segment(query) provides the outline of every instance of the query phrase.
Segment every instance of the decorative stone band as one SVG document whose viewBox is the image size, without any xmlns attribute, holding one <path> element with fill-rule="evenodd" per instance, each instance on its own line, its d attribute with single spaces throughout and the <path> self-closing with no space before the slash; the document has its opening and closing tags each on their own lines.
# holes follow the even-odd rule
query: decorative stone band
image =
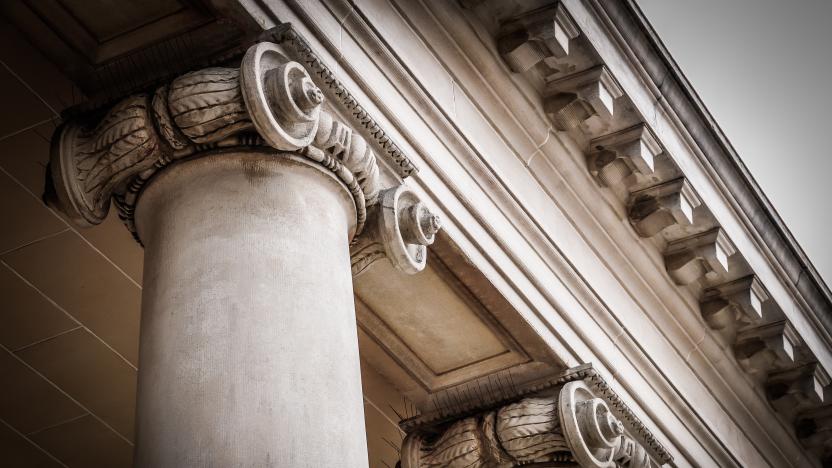
<svg viewBox="0 0 832 468">
<path fill-rule="evenodd" d="M 294 151 L 331 170 L 347 187 L 353 196 L 357 212 L 357 234 L 361 232 L 366 219 L 366 209 L 377 202 L 379 178 L 375 155 L 361 136 L 322 110 L 323 96 L 302 65 L 285 57 L 274 43 L 260 43 L 251 47 L 245 55 L 240 69 L 210 68 L 188 73 L 157 89 L 155 93 L 130 96 L 116 104 L 97 122 L 75 120 L 66 123 L 56 131 L 53 141 L 50 171 L 59 208 L 79 225 L 95 225 L 103 221 L 109 210 L 110 200 L 114 199 L 122 219 L 135 236 L 133 209 L 141 189 L 153 174 L 173 161 L 195 157 L 219 149 L 238 146 L 269 146 L 281 151 Z"/>
<path fill-rule="evenodd" d="M 589 364 L 568 370 L 554 378 L 530 384 L 497 401 L 475 402 L 462 406 L 452 413 L 431 413 L 403 421 L 400 425 L 407 433 L 401 452 L 401 468 L 450 467 L 513 467 L 533 464 L 576 463 L 584 467 L 656 467 L 671 461 L 672 457 L 608 386 Z"/>
</svg>

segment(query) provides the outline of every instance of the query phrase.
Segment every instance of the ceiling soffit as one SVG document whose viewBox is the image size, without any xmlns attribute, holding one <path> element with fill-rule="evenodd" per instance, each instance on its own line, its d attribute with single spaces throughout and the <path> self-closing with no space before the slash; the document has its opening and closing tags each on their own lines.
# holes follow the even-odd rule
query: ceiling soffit
<svg viewBox="0 0 832 468">
<path fill-rule="evenodd" d="M 246 13 L 234 11 L 238 4 L 197 0 L 151 0 L 139 2 L 121 2 L 114 0 L 25 0 L 0 4 L 0 12 L 37 48 L 71 78 L 91 102 L 108 101 L 152 85 L 174 75 L 229 58 L 239 53 L 242 46 L 250 44 L 260 29 Z"/>
</svg>

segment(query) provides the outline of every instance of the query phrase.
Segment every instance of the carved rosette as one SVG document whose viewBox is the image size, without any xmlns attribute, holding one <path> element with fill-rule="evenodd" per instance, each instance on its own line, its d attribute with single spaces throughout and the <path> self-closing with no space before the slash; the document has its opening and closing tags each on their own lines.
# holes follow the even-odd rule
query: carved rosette
<svg viewBox="0 0 832 468">
<path fill-rule="evenodd" d="M 611 401 L 615 402 L 616 409 L 620 414 L 623 406 L 593 371 L 580 368 L 563 383 L 560 379 L 554 387 L 501 405 L 472 415 L 470 410 L 461 412 L 464 416 L 455 421 L 420 422 L 416 420 L 403 421 L 402 427 L 410 430 L 403 443 L 401 454 L 401 468 L 421 468 L 438 467 L 457 468 L 470 467 L 509 468 L 529 465 L 540 466 L 571 466 L 575 464 L 589 468 L 651 468 L 660 466 L 650 451 L 630 434 L 624 424 L 614 413 Z M 647 437 L 664 464 L 671 458 L 652 437 Z M 587 381 L 573 379 L 579 374 L 588 375 Z M 634 417 L 627 419 L 632 426 Z"/>
<path fill-rule="evenodd" d="M 375 243 L 400 270 L 413 274 L 423 268 L 428 246 L 439 227 L 438 218 L 432 215 L 412 192 L 402 187 L 386 191 L 382 209 L 378 207 L 380 187 L 378 165 L 373 150 L 366 140 L 353 129 L 323 110 L 324 95 L 302 64 L 287 58 L 276 44 L 265 42 L 250 47 L 238 68 L 207 68 L 185 74 L 147 94 L 139 94 L 122 99 L 96 121 L 80 119 L 68 122 L 57 130 L 53 143 L 48 184 L 54 188 L 54 196 L 46 197 L 80 226 L 91 226 L 101 223 L 107 215 L 112 199 L 129 230 L 137 236 L 132 213 L 142 188 L 155 173 L 171 163 L 234 147 L 270 147 L 278 158 L 283 151 L 299 154 L 335 174 L 352 194 L 357 212 L 355 245 L 365 246 Z M 370 231 L 360 238 L 369 211 L 376 212 Z"/>
</svg>

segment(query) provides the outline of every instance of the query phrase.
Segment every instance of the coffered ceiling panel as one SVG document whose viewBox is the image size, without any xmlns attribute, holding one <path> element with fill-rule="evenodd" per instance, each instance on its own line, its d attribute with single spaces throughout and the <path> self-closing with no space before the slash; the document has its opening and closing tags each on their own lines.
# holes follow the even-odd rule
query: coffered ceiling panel
<svg viewBox="0 0 832 468">
<path fill-rule="evenodd" d="M 397 271 L 387 262 L 380 262 L 356 282 L 357 314 L 360 326 L 373 337 L 410 371 L 424 387 L 431 390 L 449 386 L 469 379 L 527 361 L 525 353 L 440 261 L 434 257 L 423 272 L 409 277 Z"/>
</svg>

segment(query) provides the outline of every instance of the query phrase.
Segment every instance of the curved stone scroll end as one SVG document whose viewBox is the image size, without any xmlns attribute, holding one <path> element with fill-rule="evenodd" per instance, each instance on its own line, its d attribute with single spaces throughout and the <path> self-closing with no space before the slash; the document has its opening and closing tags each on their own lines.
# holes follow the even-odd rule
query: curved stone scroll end
<svg viewBox="0 0 832 468">
<path fill-rule="evenodd" d="M 637 468 L 654 468 L 658 467 L 643 447 L 625 434 L 623 424 L 612 414 L 608 405 L 603 399 L 596 397 L 583 381 L 574 381 L 565 384 L 559 396 L 559 414 L 565 439 L 575 459 L 582 467 L 595 468 L 616 468 L 620 467 Z"/>
<path fill-rule="evenodd" d="M 436 233 L 442 228 L 439 216 L 433 214 L 412 190 L 402 185 L 379 192 L 379 202 L 368 214 L 367 227 L 362 235 L 356 239 L 351 247 L 351 258 L 353 277 L 360 275 L 379 259 L 386 257 L 396 269 L 408 274 L 414 274 L 423 270 L 427 260 L 427 247 L 434 242 Z"/>
<path fill-rule="evenodd" d="M 380 197 L 381 211 L 379 221 L 379 228 L 386 256 L 397 269 L 408 274 L 414 274 L 424 270 L 427 258 L 427 247 L 434 242 L 435 235 L 441 227 L 440 217 L 431 213 L 415 193 L 403 185 L 394 188 L 383 191 Z"/>
<path fill-rule="evenodd" d="M 274 43 L 262 42 L 250 47 L 243 58 L 240 70 L 242 94 L 255 127 L 259 133 L 269 145 L 279 150 L 292 151 L 306 147 L 313 141 L 318 127 L 319 117 L 324 99 L 323 93 L 313 82 L 307 71 L 300 63 L 289 60 Z"/>
</svg>

